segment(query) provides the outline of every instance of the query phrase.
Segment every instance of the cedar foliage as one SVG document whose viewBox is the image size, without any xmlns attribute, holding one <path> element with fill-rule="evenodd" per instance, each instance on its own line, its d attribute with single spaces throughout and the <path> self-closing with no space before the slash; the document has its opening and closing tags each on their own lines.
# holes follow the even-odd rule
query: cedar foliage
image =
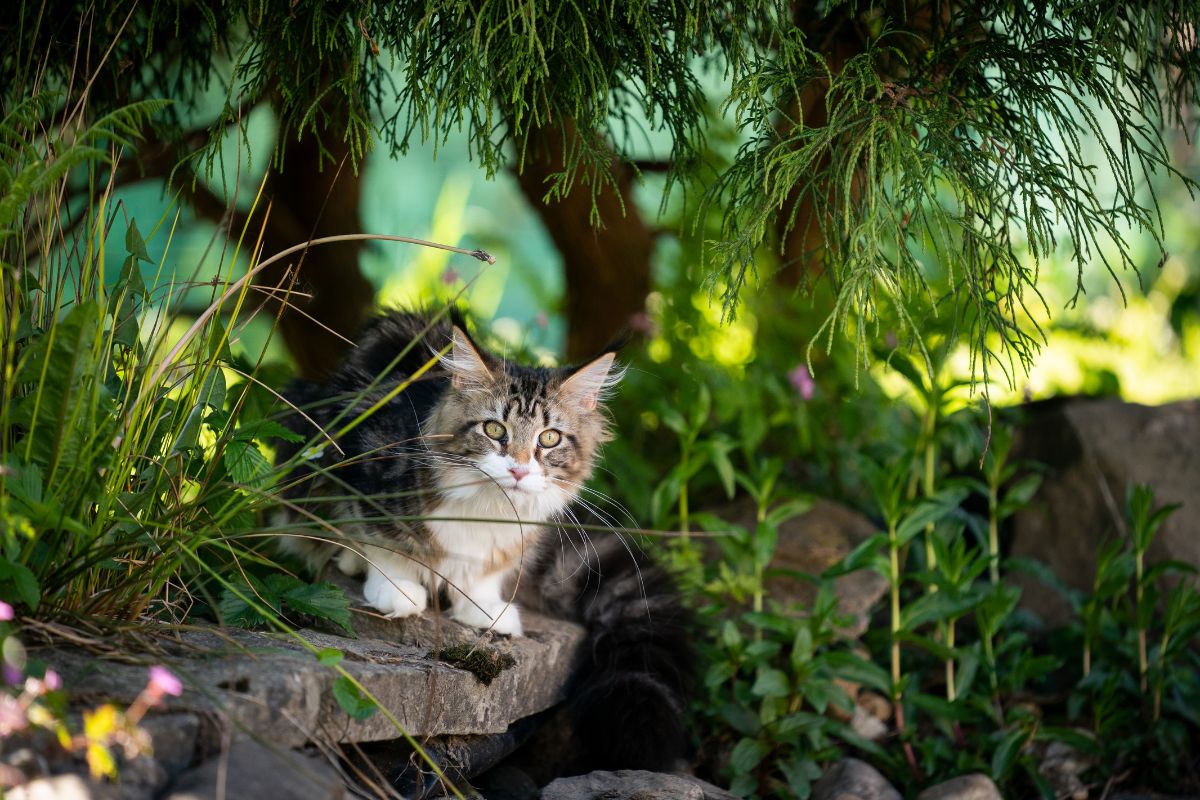
<svg viewBox="0 0 1200 800">
<path fill-rule="evenodd" d="M 912 335 L 929 313 L 949 313 L 973 345 L 982 377 L 997 364 L 1008 376 L 1028 365 L 1039 340 L 1022 322 L 1027 304 L 1038 303 L 1038 264 L 1065 247 L 1082 278 L 1085 263 L 1099 259 L 1117 279 L 1137 273 L 1129 232 L 1162 233 L 1154 195 L 1146 192 L 1148 175 L 1173 171 L 1167 143 L 1174 127 L 1186 126 L 1200 75 L 1195 32 L 1200 4 L 1186 0 L 1067 2 L 912 0 L 885 2 L 677 2 L 594 3 L 529 1 L 162 0 L 130 6 L 79 0 L 23 0 L 6 8 L 0 36 L 0 84 L 5 108 L 44 89 L 86 90 L 95 114 L 144 96 L 177 98 L 156 123 L 160 137 L 185 142 L 192 100 L 219 87 L 226 100 L 217 119 L 200 124 L 213 132 L 244 122 L 247 108 L 268 101 L 276 113 L 280 143 L 305 135 L 326 143 L 334 136 L 356 164 L 376 141 L 401 156 L 415 140 L 443 141 L 454 128 L 466 128 L 473 156 L 489 174 L 523 160 L 529 134 L 549 128 L 563 136 L 564 164 L 545 184 L 547 198 L 563 197 L 583 176 L 599 192 L 614 157 L 633 161 L 644 126 L 670 133 L 668 189 L 686 187 L 692 208 L 721 218 L 706 255 L 705 279 L 732 316 L 744 284 L 759 267 L 801 265 L 803 276 L 833 281 L 837 298 L 824 332 L 847 331 L 865 356 L 872 322 L 890 305 Z M 718 105 L 746 138 L 731 163 L 713 165 L 707 120 Z M 706 71 L 724 76 L 729 95 L 713 96 L 699 77 Z M 786 244 L 798 229 L 815 248 Z M 66 113 L 60 107 L 45 115 L 47 127 Z M 215 147 L 201 151 L 213 169 Z"/>
</svg>

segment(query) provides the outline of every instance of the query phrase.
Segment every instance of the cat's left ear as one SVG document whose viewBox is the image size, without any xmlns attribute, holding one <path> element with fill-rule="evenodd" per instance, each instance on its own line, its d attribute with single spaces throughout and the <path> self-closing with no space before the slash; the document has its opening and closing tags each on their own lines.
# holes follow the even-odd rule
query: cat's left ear
<svg viewBox="0 0 1200 800">
<path fill-rule="evenodd" d="M 570 397 L 585 410 L 590 411 L 595 409 L 598 404 L 624 376 L 624 367 L 614 365 L 615 353 L 608 352 L 574 371 L 562 385 L 561 392 L 563 396 Z"/>
<path fill-rule="evenodd" d="M 456 325 L 452 329 L 452 347 L 449 354 L 443 359 L 443 363 L 451 374 L 453 386 L 457 389 L 486 385 L 494 379 L 484 358 L 471 339 L 460 326 Z"/>
</svg>

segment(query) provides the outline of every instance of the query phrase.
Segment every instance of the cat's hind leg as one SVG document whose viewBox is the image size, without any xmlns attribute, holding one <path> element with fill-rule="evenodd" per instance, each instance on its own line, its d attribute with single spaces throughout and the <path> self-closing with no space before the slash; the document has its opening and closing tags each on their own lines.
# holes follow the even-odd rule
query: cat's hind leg
<svg viewBox="0 0 1200 800">
<path fill-rule="evenodd" d="M 389 617 L 395 618 L 416 615 L 425 610 L 428 604 L 428 594 L 421 581 L 422 566 L 407 556 L 380 547 L 367 545 L 363 547 L 367 564 L 363 592 L 366 602 Z"/>
<path fill-rule="evenodd" d="M 451 618 L 468 626 L 492 630 L 498 633 L 519 636 L 523 634 L 519 609 L 501 594 L 505 572 L 496 572 L 489 575 L 471 579 L 450 590 L 451 602 Z"/>
</svg>

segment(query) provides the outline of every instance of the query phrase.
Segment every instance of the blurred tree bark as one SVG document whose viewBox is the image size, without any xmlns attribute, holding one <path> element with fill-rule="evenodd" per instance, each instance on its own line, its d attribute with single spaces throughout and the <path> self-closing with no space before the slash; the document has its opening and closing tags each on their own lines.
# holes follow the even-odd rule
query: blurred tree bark
<svg viewBox="0 0 1200 800">
<path fill-rule="evenodd" d="M 554 126 L 531 127 L 526 144 L 524 163 L 512 165 L 524 194 L 540 216 L 563 259 L 566 286 L 565 309 L 568 322 L 567 357 L 574 361 L 598 354 L 643 308 L 650 286 L 650 260 L 654 243 L 653 233 L 639 214 L 633 195 L 635 173 L 632 167 L 615 156 L 608 162 L 608 177 L 586 167 L 579 173 L 563 196 L 546 200 L 552 177 L 564 170 L 567 157 L 579 132 L 571 122 L 565 122 L 562 130 Z M 594 199 L 601 226 L 592 226 L 593 186 L 601 186 Z"/>
<path fill-rule="evenodd" d="M 263 258 L 318 237 L 361 232 L 361 175 L 351 168 L 348 148 L 334 125 L 321 140 L 309 133 L 282 143 L 284 169 L 269 169 L 262 201 L 251 216 L 230 207 L 230 201 L 195 180 L 184 191 L 197 215 L 219 223 L 224 222 L 233 238 L 247 225 L 247 241 L 254 242 L 261 228 Z M 265 292 L 260 298 L 267 309 L 280 315 L 280 334 L 301 375 L 318 379 L 336 365 L 350 338 L 366 316 L 374 299 L 374 289 L 358 265 L 363 242 L 347 242 L 312 247 L 261 271 L 255 281 Z M 168 159 L 154 171 L 166 177 L 172 162 Z"/>
</svg>

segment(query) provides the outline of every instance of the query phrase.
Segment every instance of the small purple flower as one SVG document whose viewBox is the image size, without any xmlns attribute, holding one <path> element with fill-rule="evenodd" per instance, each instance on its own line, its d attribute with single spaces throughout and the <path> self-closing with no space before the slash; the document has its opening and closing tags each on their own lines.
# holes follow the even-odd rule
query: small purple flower
<svg viewBox="0 0 1200 800">
<path fill-rule="evenodd" d="M 884 340 L 887 347 L 894 349 L 898 346 L 899 342 L 896 333 L 893 331 L 888 331 L 885 335 Z"/>
<path fill-rule="evenodd" d="M 787 377 L 790 384 L 799 394 L 803 400 L 808 401 L 813 398 L 815 389 L 815 384 L 805 364 L 799 364 L 787 373 Z"/>
<path fill-rule="evenodd" d="M 652 338 L 658 335 L 658 328 L 654 320 L 650 314 L 644 311 L 638 311 L 631 315 L 628 320 L 628 324 L 631 329 L 648 337 Z"/>
<path fill-rule="evenodd" d="M 14 619 L 15 613 L 13 607 L 6 602 L 0 601 L 0 621 L 10 621 Z"/>
<path fill-rule="evenodd" d="M 450 286 L 455 285 L 460 279 L 460 274 L 452 268 L 446 269 L 441 278 L 443 284 Z"/>
<path fill-rule="evenodd" d="M 23 684 L 24 680 L 24 675 L 22 670 L 18 667 L 10 663 L 4 663 L 2 668 L 3 678 L 6 683 L 13 686 L 17 686 Z"/>
<path fill-rule="evenodd" d="M 165 694 L 173 696 L 178 696 L 182 694 L 183 687 L 179 678 L 166 668 L 158 665 L 149 668 L 150 679 L 149 684 L 150 691 L 159 696 Z"/>
</svg>

